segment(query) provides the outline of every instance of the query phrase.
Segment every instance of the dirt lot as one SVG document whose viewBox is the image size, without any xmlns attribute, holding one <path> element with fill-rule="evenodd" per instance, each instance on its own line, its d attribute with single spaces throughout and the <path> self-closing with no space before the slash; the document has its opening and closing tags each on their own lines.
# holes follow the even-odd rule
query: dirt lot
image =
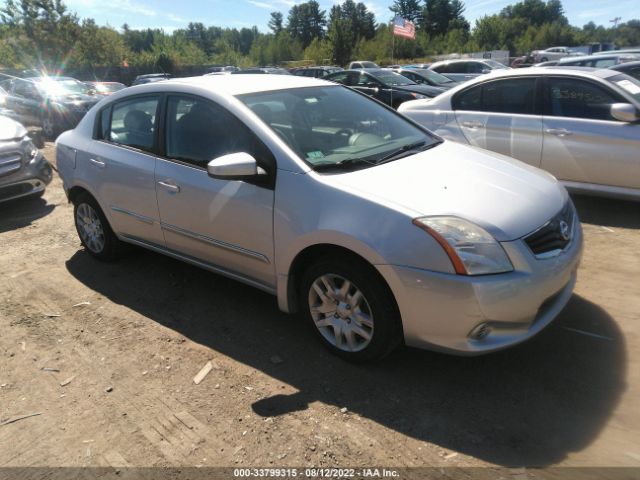
<svg viewBox="0 0 640 480">
<path fill-rule="evenodd" d="M 135 250 L 119 263 L 102 265 L 82 251 L 72 223 L 72 212 L 57 176 L 42 199 L 0 205 L 0 466 L 38 466 L 350 466 L 640 466 L 640 209 L 638 204 L 586 198 L 575 198 L 584 225 L 586 249 L 574 298 L 555 323 L 532 341 L 512 350 L 479 358 L 460 358 L 405 348 L 379 364 L 356 366 L 342 362 L 325 351 L 305 325 L 278 311 L 275 298 L 240 284 L 150 252 Z M 214 368 L 200 385 L 193 384 L 193 376 L 212 358 Z M 5 425 L 1 421 L 32 413 L 41 414 Z M 54 151 L 48 144 L 46 156 L 53 161 Z"/>
</svg>

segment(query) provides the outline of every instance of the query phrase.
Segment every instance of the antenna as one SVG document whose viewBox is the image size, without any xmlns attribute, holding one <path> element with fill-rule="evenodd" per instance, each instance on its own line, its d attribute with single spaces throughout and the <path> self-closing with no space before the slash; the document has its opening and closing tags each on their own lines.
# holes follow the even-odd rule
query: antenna
<svg viewBox="0 0 640 480">
<path fill-rule="evenodd" d="M 611 20 L 610 19 L 610 23 L 613 23 L 614 25 L 613 27 L 614 29 L 617 28 L 618 22 L 623 18 L 618 16 Z"/>
</svg>

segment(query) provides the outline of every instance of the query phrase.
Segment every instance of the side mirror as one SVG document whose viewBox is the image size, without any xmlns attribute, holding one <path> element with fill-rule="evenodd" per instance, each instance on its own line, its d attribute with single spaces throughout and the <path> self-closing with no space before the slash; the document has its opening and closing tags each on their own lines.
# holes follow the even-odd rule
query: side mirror
<svg viewBox="0 0 640 480">
<path fill-rule="evenodd" d="M 491 72 L 491 69 L 486 68 L 482 70 L 482 74 L 487 74 Z"/>
<path fill-rule="evenodd" d="M 208 175 L 214 178 L 232 180 L 240 180 L 259 175 L 266 175 L 266 171 L 257 165 L 256 161 L 250 154 L 243 152 L 239 152 L 221 156 L 214 159 L 207 164 L 207 171 Z"/>
<path fill-rule="evenodd" d="M 638 113 L 636 109 L 632 104 L 626 103 L 615 103 L 611 105 L 610 114 L 617 120 L 624 122 L 630 123 L 638 121 L 639 119 Z"/>
</svg>

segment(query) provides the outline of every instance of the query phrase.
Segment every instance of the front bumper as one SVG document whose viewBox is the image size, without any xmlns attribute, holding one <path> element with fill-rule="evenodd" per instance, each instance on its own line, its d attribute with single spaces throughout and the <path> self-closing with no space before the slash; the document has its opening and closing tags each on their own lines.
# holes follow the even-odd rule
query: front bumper
<svg viewBox="0 0 640 480">
<path fill-rule="evenodd" d="M 11 200 L 43 192 L 52 179 L 52 170 L 51 166 L 44 156 L 39 152 L 37 156 L 32 160 L 15 172 L 5 176 L 0 177 L 0 203 Z"/>
<path fill-rule="evenodd" d="M 572 240 L 565 250 L 555 257 L 540 260 L 536 259 L 523 240 L 502 243 L 514 266 L 514 271 L 504 274 L 477 276 L 463 276 L 435 272 L 403 266 L 377 265 L 378 269 L 388 282 L 399 306 L 406 345 L 466 355 L 482 354 L 502 349 L 526 341 L 541 331 L 559 314 L 570 299 L 575 284 L 582 251 L 582 231 L 578 223 Z M 486 324 L 490 329 L 490 333 L 480 340 L 469 335 L 482 324 Z"/>
</svg>

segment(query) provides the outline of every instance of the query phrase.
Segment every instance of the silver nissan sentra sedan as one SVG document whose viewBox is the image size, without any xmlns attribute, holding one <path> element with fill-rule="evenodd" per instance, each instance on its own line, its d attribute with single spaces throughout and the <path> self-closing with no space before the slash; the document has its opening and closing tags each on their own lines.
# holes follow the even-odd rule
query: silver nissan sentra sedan
<svg viewBox="0 0 640 480">
<path fill-rule="evenodd" d="M 235 279 L 276 295 L 281 311 L 297 313 L 316 330 L 320 340 L 339 356 L 356 361 L 379 358 L 401 344 L 461 354 L 480 354 L 508 347 L 533 337 L 557 316 L 571 296 L 582 251 L 582 229 L 566 190 L 551 175 L 510 158 L 441 139 L 378 102 L 345 87 L 320 80 L 293 76 L 244 75 L 181 79 L 129 88 L 103 100 L 73 129 L 57 139 L 57 162 L 67 195 L 73 204 L 76 229 L 87 252 L 102 261 L 115 259 L 123 242 L 142 246 Z"/>
</svg>

